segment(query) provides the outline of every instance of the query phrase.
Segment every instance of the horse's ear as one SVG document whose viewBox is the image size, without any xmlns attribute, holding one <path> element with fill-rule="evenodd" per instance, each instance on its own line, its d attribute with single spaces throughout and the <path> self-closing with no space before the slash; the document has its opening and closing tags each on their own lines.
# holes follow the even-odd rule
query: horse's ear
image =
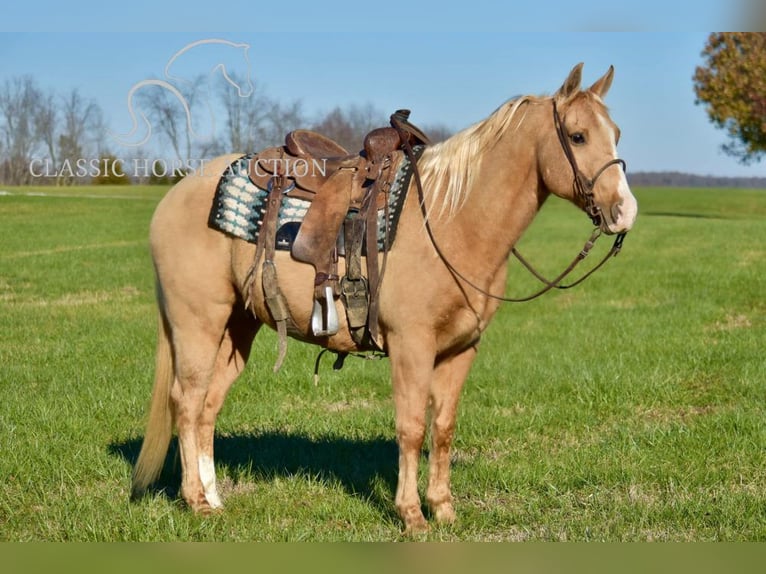
<svg viewBox="0 0 766 574">
<path fill-rule="evenodd" d="M 611 86 L 614 74 L 614 67 L 610 66 L 608 71 L 598 80 L 589 88 L 589 91 L 597 95 L 603 99 L 609 90 Z"/>
<path fill-rule="evenodd" d="M 581 62 L 572 69 L 564 83 L 556 94 L 557 98 L 565 101 L 580 91 L 580 87 L 582 74 L 583 63 Z"/>
</svg>

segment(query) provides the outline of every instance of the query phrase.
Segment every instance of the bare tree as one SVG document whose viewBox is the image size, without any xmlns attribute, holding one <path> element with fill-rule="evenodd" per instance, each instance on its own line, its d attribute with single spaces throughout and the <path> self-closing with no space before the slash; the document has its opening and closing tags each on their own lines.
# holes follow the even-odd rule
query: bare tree
<svg viewBox="0 0 766 574">
<path fill-rule="evenodd" d="M 336 107 L 313 124 L 311 128 L 334 140 L 351 152 L 356 152 L 362 148 L 364 136 L 374 128 L 389 125 L 386 115 L 378 110 L 369 103 L 363 106 L 353 105 L 346 110 Z"/>
<path fill-rule="evenodd" d="M 218 92 L 225 115 L 224 131 L 222 135 L 223 146 L 226 150 L 244 152 L 253 150 L 261 142 L 256 142 L 256 133 L 259 127 L 267 121 L 271 105 L 269 100 L 257 93 L 257 86 L 253 87 L 252 93 L 244 97 L 227 82 L 220 82 Z M 232 75 L 232 80 L 239 85 L 242 81 L 236 76 Z"/>
<path fill-rule="evenodd" d="M 0 87 L 0 140 L 4 152 L 0 164 L 0 181 L 13 185 L 31 184 L 33 176 L 32 162 L 39 159 L 44 162 L 43 173 L 55 174 L 55 178 L 44 178 L 41 182 L 71 183 L 75 181 L 76 161 L 94 152 L 94 143 L 103 137 L 104 125 L 100 107 L 92 100 L 85 100 L 75 88 L 66 97 L 58 97 L 54 91 L 43 92 L 32 77 L 25 76 L 7 79 Z"/>
<path fill-rule="evenodd" d="M 149 86 L 143 89 L 137 96 L 139 104 L 147 113 L 153 127 L 171 147 L 176 159 L 185 165 L 191 160 L 193 147 L 196 136 L 194 119 L 197 111 L 208 120 L 209 113 L 199 109 L 200 88 L 204 79 L 200 77 L 192 82 L 185 82 L 181 85 L 176 87 L 178 94 L 159 86 Z M 203 129 L 198 122 L 196 128 L 202 131 Z M 213 134 L 206 133 L 205 137 Z"/>
<path fill-rule="evenodd" d="M 67 161 L 72 165 L 79 159 L 102 151 L 94 144 L 102 137 L 103 129 L 103 116 L 100 108 L 95 101 L 84 99 L 76 88 L 61 99 L 61 129 L 58 141 L 59 158 L 61 162 Z M 57 184 L 71 185 L 76 181 L 71 172 L 64 171 L 57 178 Z"/>
<path fill-rule="evenodd" d="M 388 115 L 375 108 L 371 103 L 363 105 L 352 105 L 346 109 L 336 107 L 313 124 L 313 129 L 333 139 L 342 145 L 350 152 L 355 152 L 361 149 L 365 135 L 374 128 L 390 125 Z M 444 124 L 433 124 L 420 127 L 433 143 L 437 143 L 446 139 L 452 135 L 453 131 Z"/>
<path fill-rule="evenodd" d="M 48 155 L 48 161 L 54 166 L 58 166 L 57 155 L 58 110 L 56 103 L 56 97 L 53 92 L 49 92 L 41 96 L 34 120 L 36 137 L 40 140 Z"/>
<path fill-rule="evenodd" d="M 0 88 L 0 116 L 2 120 L 0 131 L 2 135 L 3 148 L 6 155 L 0 167 L 0 176 L 4 182 L 13 185 L 27 184 L 31 181 L 30 164 L 39 141 L 37 135 L 35 127 L 35 118 L 38 112 L 42 98 L 42 94 L 31 76 L 23 76 L 7 79 Z"/>
<path fill-rule="evenodd" d="M 217 151 L 222 153 L 234 151 L 245 152 L 258 150 L 273 145 L 282 144 L 286 133 L 296 128 L 309 127 L 335 140 L 352 153 L 361 150 L 365 135 L 374 128 L 389 125 L 388 116 L 369 103 L 362 105 L 352 105 L 347 108 L 336 107 L 313 122 L 306 121 L 300 101 L 281 103 L 274 101 L 256 88 L 247 96 L 243 96 L 231 87 L 230 83 L 221 82 L 218 87 L 218 96 L 225 115 Z M 446 139 L 453 132 L 444 125 L 432 125 L 425 132 L 436 142 Z M 235 84 L 243 84 L 238 77 L 232 75 Z"/>
<path fill-rule="evenodd" d="M 446 140 L 454 134 L 454 130 L 453 130 L 444 124 L 440 124 L 427 124 L 423 126 L 419 126 L 428 137 L 433 144 Z"/>
<path fill-rule="evenodd" d="M 300 102 L 296 101 L 282 105 L 266 96 L 255 86 L 249 95 L 243 96 L 236 90 L 232 89 L 230 82 L 219 84 L 219 97 L 225 113 L 224 131 L 222 135 L 222 147 L 227 151 L 236 151 L 247 152 L 282 143 L 285 134 L 289 131 L 305 125 Z M 237 84 L 244 83 L 233 74 L 229 76 Z"/>
<path fill-rule="evenodd" d="M 307 123 L 302 111 L 302 105 L 300 101 L 295 101 L 284 104 L 280 104 L 274 101 L 270 102 L 267 119 L 256 127 L 254 135 L 255 142 L 260 146 L 277 145 L 283 143 L 285 134 L 292 130 L 305 127 Z"/>
</svg>

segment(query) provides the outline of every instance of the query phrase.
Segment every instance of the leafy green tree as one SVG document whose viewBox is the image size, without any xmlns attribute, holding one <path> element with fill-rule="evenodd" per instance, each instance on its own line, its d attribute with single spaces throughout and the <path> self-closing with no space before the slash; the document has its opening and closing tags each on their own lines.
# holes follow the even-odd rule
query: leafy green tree
<svg viewBox="0 0 766 574">
<path fill-rule="evenodd" d="M 693 78 L 697 104 L 703 104 L 713 124 L 727 131 L 731 141 L 722 146 L 723 150 L 746 164 L 760 160 L 766 149 L 766 33 L 714 33 L 710 35 L 702 53 L 704 64 L 697 67 Z"/>
</svg>

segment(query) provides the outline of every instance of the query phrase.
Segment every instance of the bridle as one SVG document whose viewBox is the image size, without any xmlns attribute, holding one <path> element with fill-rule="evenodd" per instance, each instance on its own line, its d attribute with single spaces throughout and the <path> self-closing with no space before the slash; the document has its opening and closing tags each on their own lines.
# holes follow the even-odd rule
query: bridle
<svg viewBox="0 0 766 574">
<path fill-rule="evenodd" d="M 587 178 L 579 168 L 569 139 L 558 111 L 555 99 L 553 99 L 553 121 L 557 134 L 565 155 L 573 171 L 573 188 L 575 197 L 584 205 L 583 209 L 596 227 L 603 229 L 604 222 L 600 207 L 595 203 L 593 191 L 597 180 L 611 165 L 620 164 L 626 172 L 626 162 L 618 158 L 610 160 L 601 167 L 591 179 Z"/>
<path fill-rule="evenodd" d="M 414 167 L 413 173 L 418 193 L 418 199 L 428 236 L 438 256 L 452 274 L 486 297 L 504 302 L 524 302 L 532 300 L 554 289 L 564 290 L 577 286 L 599 269 L 611 258 L 616 256 L 620 251 L 627 232 L 618 234 L 611 249 L 598 264 L 576 281 L 565 285 L 561 283 L 589 253 L 600 236 L 605 225 L 604 217 L 599 206 L 595 202 L 593 191 L 597 180 L 611 165 L 620 164 L 626 171 L 626 161 L 617 158 L 610 160 L 601 167 L 592 178 L 587 178 L 579 168 L 554 98 L 553 103 L 553 122 L 564 153 L 573 171 L 573 188 L 575 196 L 583 206 L 583 209 L 596 227 L 582 249 L 565 270 L 552 280 L 547 279 L 522 257 L 516 247 L 512 247 L 512 253 L 533 276 L 543 283 L 544 287 L 529 296 L 518 298 L 504 297 L 492 294 L 468 279 L 451 264 L 437 243 L 428 216 L 422 183 L 415 155 L 409 142 L 406 130 L 395 115 L 391 115 L 391 125 L 399 131 L 405 153 Z"/>
</svg>

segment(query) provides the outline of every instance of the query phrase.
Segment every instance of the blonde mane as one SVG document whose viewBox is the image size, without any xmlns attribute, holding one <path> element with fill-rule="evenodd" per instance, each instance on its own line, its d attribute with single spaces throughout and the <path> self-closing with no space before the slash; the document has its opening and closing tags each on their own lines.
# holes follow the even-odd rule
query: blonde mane
<svg viewBox="0 0 766 574">
<path fill-rule="evenodd" d="M 458 211 L 468 198 L 476 175 L 481 166 L 481 156 L 490 148 L 509 130 L 522 105 L 540 100 L 529 95 L 509 100 L 502 105 L 486 119 L 471 126 L 444 141 L 430 147 L 425 150 L 418 164 L 422 177 L 429 217 L 450 217 Z M 518 129 L 526 116 L 522 113 L 514 129 Z"/>
</svg>

